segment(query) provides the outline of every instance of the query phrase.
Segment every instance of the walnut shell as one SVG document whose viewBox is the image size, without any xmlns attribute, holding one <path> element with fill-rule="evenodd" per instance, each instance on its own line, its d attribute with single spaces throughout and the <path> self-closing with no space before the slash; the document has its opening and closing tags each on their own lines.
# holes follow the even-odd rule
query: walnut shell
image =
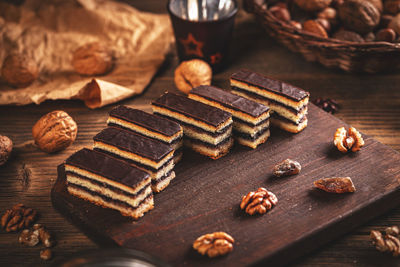
<svg viewBox="0 0 400 267">
<path fill-rule="evenodd" d="M 0 166 L 5 164 L 9 158 L 10 155 L 12 151 L 13 145 L 11 139 L 6 136 L 4 136 L 0 135 Z"/>
<path fill-rule="evenodd" d="M 113 54 L 111 50 L 107 47 L 97 42 L 94 42 L 83 45 L 74 51 L 72 64 L 76 72 L 83 75 L 100 75 L 104 74 L 108 72 L 112 69 L 113 65 Z"/>
<path fill-rule="evenodd" d="M 40 149 L 48 153 L 59 151 L 64 149 L 70 145 L 75 141 L 77 134 L 77 124 L 66 112 L 57 110 L 49 113 L 40 118 L 32 128 L 32 134 L 36 144 Z"/>
<path fill-rule="evenodd" d="M 379 24 L 380 18 L 380 13 L 378 9 L 370 2 L 362 0 L 346 0 L 343 4 L 339 6 L 338 10 L 339 16 L 341 20 L 345 27 L 358 33 L 363 34 L 370 32 Z"/>
<path fill-rule="evenodd" d="M 302 9 L 309 12 L 313 12 L 321 10 L 326 8 L 331 4 L 332 0 L 295 0 L 295 3 Z"/>
<path fill-rule="evenodd" d="M 32 82 L 36 80 L 38 76 L 38 68 L 35 62 L 31 59 L 26 56 L 19 54 L 14 53 L 7 56 L 4 61 L 2 68 L 2 76 L 5 81 L 10 85 L 16 87 L 25 87 L 29 86 Z"/>
<path fill-rule="evenodd" d="M 194 60 L 185 61 L 180 64 L 175 70 L 174 79 L 176 87 L 185 94 L 189 93 L 191 89 L 201 85 L 210 85 L 212 77 L 212 70 L 210 66 L 206 62 L 199 59 L 192 59 Z"/>
</svg>

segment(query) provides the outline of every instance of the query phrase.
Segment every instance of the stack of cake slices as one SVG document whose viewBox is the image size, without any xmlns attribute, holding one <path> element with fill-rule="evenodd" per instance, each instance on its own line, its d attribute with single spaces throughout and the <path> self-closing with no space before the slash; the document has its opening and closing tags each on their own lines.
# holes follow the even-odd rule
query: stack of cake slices
<svg viewBox="0 0 400 267">
<path fill-rule="evenodd" d="M 134 165 L 139 168 L 148 172 L 152 179 L 152 184 L 151 186 L 154 192 L 159 192 L 169 185 L 170 181 L 175 178 L 173 155 L 174 150 L 170 146 L 151 138 L 129 131 L 113 127 L 108 127 L 97 134 L 94 138 L 94 142 L 93 149 L 105 153 Z"/>
<path fill-rule="evenodd" d="M 153 111 L 154 113 L 177 122 L 183 127 L 184 135 L 184 144 L 197 152 L 207 156 L 213 159 L 217 159 L 228 153 L 233 143 L 231 135 L 233 122 L 231 114 L 227 112 L 177 94 L 167 92 L 159 98 L 152 102 Z"/>
<path fill-rule="evenodd" d="M 182 158 L 183 132 L 182 127 L 177 123 L 154 114 L 150 114 L 141 110 L 130 108 L 126 106 L 118 106 L 110 111 L 108 120 L 107 121 L 108 126 L 117 127 L 132 131 L 150 138 L 152 138 L 162 142 L 174 149 L 174 162 L 177 163 Z"/>
<path fill-rule="evenodd" d="M 233 93 L 255 101 L 270 107 L 271 109 L 271 123 L 289 132 L 297 133 L 303 130 L 307 125 L 308 120 L 306 116 L 307 112 L 307 107 L 309 100 L 309 93 L 301 89 L 278 80 L 272 79 L 257 73 L 245 70 L 240 70 L 232 75 L 230 81 Z"/>
<path fill-rule="evenodd" d="M 266 106 L 256 102 L 212 86 L 200 86 L 190 90 L 189 98 L 226 111 L 232 114 L 233 120 L 233 133 L 235 140 L 241 144 L 255 149 L 259 145 L 265 142 L 268 138 L 270 134 L 269 127 L 269 108 Z"/>
<path fill-rule="evenodd" d="M 84 148 L 73 154 L 66 160 L 65 167 L 67 183 L 67 189 L 69 193 L 78 197 L 92 202 L 98 205 L 120 211 L 123 215 L 132 217 L 136 219 L 140 218 L 146 212 L 154 208 L 154 204 L 153 195 L 151 187 L 151 178 L 149 174 L 131 165 L 102 153 Z"/>
</svg>

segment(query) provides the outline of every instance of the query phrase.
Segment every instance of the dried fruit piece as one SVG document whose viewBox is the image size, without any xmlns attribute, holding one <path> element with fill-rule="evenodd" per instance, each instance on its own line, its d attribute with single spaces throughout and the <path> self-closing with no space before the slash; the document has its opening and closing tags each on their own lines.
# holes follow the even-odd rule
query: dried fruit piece
<svg viewBox="0 0 400 267">
<path fill-rule="evenodd" d="M 350 177 L 333 177 L 331 178 L 324 178 L 314 181 L 314 185 L 318 188 L 327 192 L 334 193 L 342 193 L 355 192 L 355 187 Z"/>
<path fill-rule="evenodd" d="M 49 249 L 43 249 L 45 250 L 41 250 L 40 253 L 40 258 L 44 260 L 50 260 L 52 257 L 52 251 Z"/>
<path fill-rule="evenodd" d="M 187 95 L 191 89 L 198 86 L 203 85 L 210 85 L 212 76 L 212 70 L 210 66 L 205 61 L 198 59 L 192 59 L 194 60 L 185 61 L 180 64 L 176 69 L 174 75 L 174 79 L 176 87 L 181 91 Z"/>
<path fill-rule="evenodd" d="M 233 245 L 234 241 L 233 237 L 228 234 L 224 232 L 213 232 L 215 233 L 207 234 L 203 235 L 196 239 L 196 240 L 193 244 L 193 248 L 203 255 L 207 254 L 210 258 L 227 254 L 233 250 Z"/>
<path fill-rule="evenodd" d="M 271 209 L 277 204 L 278 200 L 276 196 L 271 192 L 270 192 L 264 188 L 259 188 L 258 190 L 254 192 L 250 192 L 245 196 L 242 197 L 242 200 L 240 204 L 240 208 L 250 215 L 252 215 L 256 213 L 260 214 L 264 214 L 269 210 Z"/>
<path fill-rule="evenodd" d="M 78 128 L 76 123 L 66 112 L 57 110 L 49 113 L 41 117 L 32 128 L 32 134 L 36 144 L 42 150 L 49 153 L 55 152 L 64 149 L 70 145 L 75 141 L 77 133 Z"/>
<path fill-rule="evenodd" d="M 10 156 L 12 151 L 13 145 L 11 139 L 6 136 L 4 136 L 0 135 L 0 166 L 6 163 Z"/>
<path fill-rule="evenodd" d="M 5 59 L 3 63 L 2 70 L 2 76 L 5 81 L 12 86 L 17 87 L 26 87 L 30 85 L 34 81 L 35 81 L 38 76 L 38 69 L 36 63 L 31 59 L 26 56 L 16 53 L 8 55 Z"/>
<path fill-rule="evenodd" d="M 361 135 L 354 127 L 350 127 L 348 132 L 346 131 L 344 127 L 339 127 L 336 131 L 334 135 L 334 144 L 338 149 L 340 151 L 344 153 L 351 149 L 354 152 L 359 151 L 361 148 L 365 143 Z"/>
<path fill-rule="evenodd" d="M 108 72 L 112 69 L 113 65 L 113 55 L 112 50 L 108 47 L 100 43 L 96 42 L 92 42 L 84 45 L 80 47 L 74 51 L 72 64 L 76 72 L 80 74 L 87 75 L 100 75 L 104 74 Z"/>
<path fill-rule="evenodd" d="M 274 166 L 273 173 L 276 177 L 286 176 L 298 174 L 301 170 L 301 166 L 299 162 L 289 159 L 287 159 L 283 161 Z"/>
</svg>

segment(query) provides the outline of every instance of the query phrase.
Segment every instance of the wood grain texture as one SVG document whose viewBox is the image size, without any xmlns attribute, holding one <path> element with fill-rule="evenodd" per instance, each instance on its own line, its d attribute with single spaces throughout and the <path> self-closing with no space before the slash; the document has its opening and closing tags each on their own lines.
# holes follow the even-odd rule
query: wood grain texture
<svg viewBox="0 0 400 267">
<path fill-rule="evenodd" d="M 400 74 L 352 75 L 323 68 L 319 64 L 306 62 L 298 55 L 292 53 L 269 38 L 252 17 L 239 12 L 232 45 L 232 59 L 229 68 L 213 76 L 213 85 L 228 88 L 229 75 L 240 68 L 246 68 L 267 74 L 311 91 L 311 98 L 324 97 L 334 98 L 340 102 L 342 108 L 335 116 L 394 149 L 400 152 L 400 91 L 398 87 L 400 80 Z M 79 127 L 77 140 L 73 145 L 64 151 L 51 155 L 44 153 L 33 147 L 29 147 L 14 149 L 12 158 L 6 165 L 0 167 L 0 211 L 3 211 L 19 201 L 37 209 L 41 215 L 39 222 L 44 224 L 55 233 L 58 243 L 54 250 L 55 260 L 68 258 L 75 252 L 99 247 L 78 229 L 51 207 L 50 192 L 57 174 L 56 168 L 69 155 L 83 146 L 91 146 L 92 136 L 104 127 L 107 113 L 114 106 L 109 106 L 95 110 L 89 110 L 80 101 L 47 101 L 39 106 L 31 105 L 20 107 L 4 106 L 0 108 L 0 133 L 9 136 L 17 145 L 31 140 L 31 126 L 45 113 L 58 109 L 65 110 L 77 121 Z M 400 207 L 396 209 L 355 229 L 349 234 L 343 236 L 337 235 L 337 240 L 326 245 L 294 262 L 293 266 L 398 266 L 398 259 L 378 252 L 371 244 L 368 236 L 371 229 L 383 229 L 387 226 L 400 224 Z M 40 247 L 29 248 L 20 246 L 17 241 L 17 235 L 0 231 L 0 266 L 18 266 L 25 265 L 36 266 L 47 265 L 39 257 Z M 150 111 L 149 102 L 166 90 L 176 91 L 173 81 L 173 72 L 178 63 L 173 50 L 164 65 L 145 92 L 140 96 L 125 100 L 120 103 Z M 157 0 L 128 0 L 135 6 L 146 11 L 165 12 L 165 1 Z M 30 187 L 26 190 L 22 188 L 19 171 L 23 163 L 32 170 Z"/>
<path fill-rule="evenodd" d="M 215 161 L 186 150 L 182 160 L 175 169 L 177 176 L 163 192 L 155 195 L 155 209 L 136 222 L 120 216 L 117 212 L 100 208 L 70 195 L 66 192 L 65 175 L 60 166 L 59 176 L 52 192 L 52 199 L 54 206 L 90 235 L 108 242 L 112 241 L 120 246 L 141 250 L 154 255 L 175 266 L 206 266 L 266 264 L 281 265 L 323 244 L 391 208 L 395 207 L 400 198 L 400 154 L 399 153 L 369 137 L 365 136 L 366 144 L 359 153 L 341 154 L 332 143 L 334 130 L 346 124 L 310 104 L 308 116 L 310 124 L 303 132 L 293 135 L 272 127 L 270 139 L 255 150 L 236 145 L 229 154 Z M 210 260 L 201 256 L 191 249 L 192 243 L 198 236 L 215 231 L 225 231 L 234 237 L 236 241 L 234 252 L 224 258 Z M 254 191 L 260 187 L 265 187 L 276 195 L 279 201 L 276 207 L 263 216 L 249 216 L 239 209 L 240 198 L 250 191 Z M 320 191 L 311 185 L 317 178 L 351 176 L 357 190 L 354 194 L 335 195 Z M 291 177 L 277 178 L 272 175 L 272 169 L 275 164 L 287 158 L 295 159 L 303 165 L 301 173 Z"/>
</svg>

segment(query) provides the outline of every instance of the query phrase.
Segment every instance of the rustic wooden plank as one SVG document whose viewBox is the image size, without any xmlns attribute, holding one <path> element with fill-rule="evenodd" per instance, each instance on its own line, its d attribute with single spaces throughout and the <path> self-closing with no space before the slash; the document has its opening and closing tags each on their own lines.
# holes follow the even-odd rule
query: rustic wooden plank
<svg viewBox="0 0 400 267">
<path fill-rule="evenodd" d="M 65 190 L 64 177 L 61 173 L 52 192 L 52 199 L 55 206 L 88 234 L 108 242 L 113 241 L 120 246 L 138 249 L 155 255 L 174 265 L 209 266 L 228 265 L 247 265 L 257 263 L 283 264 L 343 234 L 370 219 L 395 206 L 400 199 L 400 166 L 396 165 L 400 158 L 400 154 L 367 136 L 366 145 L 359 153 L 343 155 L 332 144 L 332 137 L 336 128 L 345 125 L 341 121 L 311 105 L 309 113 L 309 125 L 301 134 L 294 135 L 272 128 L 272 136 L 268 142 L 253 150 L 236 145 L 232 152 L 219 160 L 213 161 L 186 150 L 183 159 L 176 168 L 177 177 L 167 189 L 155 196 L 155 209 L 136 222 L 120 216 L 117 212 L 100 208 L 69 195 Z M 231 255 L 215 260 L 210 260 L 199 256 L 191 248 L 192 243 L 199 235 L 215 231 L 226 231 L 236 238 L 237 245 Z M 276 194 L 279 200 L 278 205 L 266 215 L 251 217 L 244 214 L 238 207 L 242 195 L 256 189 L 263 185 Z M 358 190 L 354 194 L 334 195 L 319 191 L 312 187 L 312 182 L 319 177 L 351 176 Z M 298 160 L 303 166 L 302 172 L 297 176 L 285 178 L 275 178 L 270 174 L 274 164 L 288 157 Z"/>
</svg>

